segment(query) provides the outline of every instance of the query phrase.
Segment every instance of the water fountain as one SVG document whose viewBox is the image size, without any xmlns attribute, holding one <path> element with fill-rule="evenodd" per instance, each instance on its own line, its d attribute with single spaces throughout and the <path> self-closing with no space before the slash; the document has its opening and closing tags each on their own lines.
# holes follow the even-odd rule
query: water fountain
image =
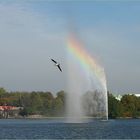
<svg viewBox="0 0 140 140">
<path fill-rule="evenodd" d="M 68 67 L 68 74 L 67 103 L 67 121 L 70 122 L 82 122 L 87 118 L 92 117 L 97 118 L 108 119 L 108 112 L 107 97 L 107 93 L 106 80 L 104 70 L 91 55 L 87 52 L 79 41 L 72 35 L 69 39 L 68 52 L 68 57 L 67 61 Z"/>
</svg>

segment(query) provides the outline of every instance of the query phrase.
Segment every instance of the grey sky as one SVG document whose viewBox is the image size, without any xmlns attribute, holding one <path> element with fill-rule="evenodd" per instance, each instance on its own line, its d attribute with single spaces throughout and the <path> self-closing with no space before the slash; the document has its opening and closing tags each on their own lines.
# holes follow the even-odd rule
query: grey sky
<svg viewBox="0 0 140 140">
<path fill-rule="evenodd" d="M 32 2 L 28 4 L 27 2 L 23 3 L 0 3 L 0 62 L 1 66 L 0 77 L 0 86 L 12 91 L 29 91 L 36 90 L 56 92 L 60 90 L 66 89 L 67 78 L 67 64 L 66 59 L 67 55 L 66 51 L 67 45 L 67 36 L 69 31 L 68 27 L 69 15 L 66 19 L 66 13 L 64 13 L 68 5 L 71 10 L 68 12 L 74 23 L 72 23 L 75 27 L 77 35 L 82 41 L 89 52 L 104 66 L 107 79 L 107 87 L 111 92 L 120 93 L 134 92 L 139 94 L 140 90 L 139 82 L 140 84 L 140 46 L 139 48 L 140 40 L 140 27 L 139 25 L 140 21 L 139 12 L 140 3 L 129 5 L 129 3 L 122 3 L 116 5 L 112 3 L 107 3 L 83 4 L 82 2 L 77 4 L 69 4 L 60 2 L 56 3 L 38 2 L 34 3 Z M 59 61 L 62 65 L 63 73 L 59 72 L 50 60 L 51 57 Z"/>
</svg>

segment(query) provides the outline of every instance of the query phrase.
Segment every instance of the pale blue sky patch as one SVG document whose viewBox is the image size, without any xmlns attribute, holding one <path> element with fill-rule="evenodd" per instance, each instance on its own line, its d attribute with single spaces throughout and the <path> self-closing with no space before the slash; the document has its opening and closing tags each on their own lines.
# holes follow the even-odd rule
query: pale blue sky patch
<svg viewBox="0 0 140 140">
<path fill-rule="evenodd" d="M 140 54 L 140 1 L 134 1 L 115 2 L 111 1 L 76 1 L 56 1 L 34 0 L 12 1 L 0 1 L 0 60 L 1 67 L 0 76 L 0 86 L 2 86 L 9 90 L 25 90 L 23 91 L 42 90 L 56 92 L 66 88 L 66 74 L 67 76 L 66 59 L 67 38 L 71 29 L 76 31 L 75 33 L 85 46 L 89 53 L 98 59 L 100 63 L 104 66 L 107 77 L 107 82 L 108 90 L 119 93 L 134 92 L 139 93 L 140 89 L 139 85 L 140 81 L 140 63 L 139 65 Z M 55 66 L 51 63 L 50 58 L 53 58 L 59 61 L 62 65 L 63 73 L 58 72 Z"/>
</svg>

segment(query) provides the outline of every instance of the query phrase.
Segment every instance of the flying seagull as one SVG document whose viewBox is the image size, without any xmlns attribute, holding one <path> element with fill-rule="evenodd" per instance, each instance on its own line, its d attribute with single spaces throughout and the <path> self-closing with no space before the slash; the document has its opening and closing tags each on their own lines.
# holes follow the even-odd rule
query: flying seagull
<svg viewBox="0 0 140 140">
<path fill-rule="evenodd" d="M 57 63 L 54 59 L 50 59 L 55 63 L 55 67 L 56 65 L 62 73 L 62 70 L 59 63 Z"/>
</svg>

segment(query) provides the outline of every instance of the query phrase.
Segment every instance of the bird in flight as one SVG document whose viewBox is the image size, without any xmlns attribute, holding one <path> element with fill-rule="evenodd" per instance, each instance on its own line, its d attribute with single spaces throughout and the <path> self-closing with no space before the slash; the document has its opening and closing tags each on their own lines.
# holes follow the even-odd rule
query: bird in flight
<svg viewBox="0 0 140 140">
<path fill-rule="evenodd" d="M 56 65 L 62 73 L 62 70 L 59 63 L 57 63 L 54 59 L 50 59 L 55 63 L 55 67 Z"/>
</svg>

